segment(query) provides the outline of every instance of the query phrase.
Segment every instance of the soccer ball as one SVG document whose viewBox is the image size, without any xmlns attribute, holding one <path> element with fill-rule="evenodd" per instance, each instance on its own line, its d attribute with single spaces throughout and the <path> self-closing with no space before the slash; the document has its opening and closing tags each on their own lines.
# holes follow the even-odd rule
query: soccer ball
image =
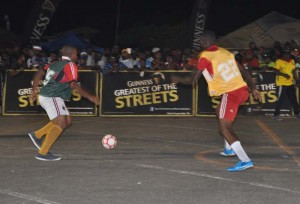
<svg viewBox="0 0 300 204">
<path fill-rule="evenodd" d="M 102 144 L 105 149 L 111 149 L 115 147 L 117 143 L 117 141 L 116 137 L 110 134 L 108 134 L 104 136 L 102 140 Z"/>
</svg>

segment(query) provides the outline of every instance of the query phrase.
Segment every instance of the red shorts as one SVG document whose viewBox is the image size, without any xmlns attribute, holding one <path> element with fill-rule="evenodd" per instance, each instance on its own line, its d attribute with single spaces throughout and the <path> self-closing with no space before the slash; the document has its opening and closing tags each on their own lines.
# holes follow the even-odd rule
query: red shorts
<svg viewBox="0 0 300 204">
<path fill-rule="evenodd" d="M 246 102 L 249 96 L 249 94 L 248 87 L 245 86 L 233 91 L 223 94 L 222 97 L 221 102 L 218 108 L 220 109 L 216 111 L 218 111 L 219 119 L 225 119 L 230 121 L 234 121 L 238 111 L 239 106 L 245 102 Z"/>
</svg>

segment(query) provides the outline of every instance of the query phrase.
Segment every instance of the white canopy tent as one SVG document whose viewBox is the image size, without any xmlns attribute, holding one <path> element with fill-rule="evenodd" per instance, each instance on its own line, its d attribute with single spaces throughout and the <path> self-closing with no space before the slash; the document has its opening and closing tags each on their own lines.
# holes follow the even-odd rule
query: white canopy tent
<svg viewBox="0 0 300 204">
<path fill-rule="evenodd" d="M 278 41 L 284 43 L 292 40 L 296 41 L 299 46 L 300 40 L 300 20 L 281 14 L 275 11 L 272 12 L 253 22 L 218 39 L 217 42 L 218 45 L 223 47 L 235 49 L 235 48 L 240 49 L 248 48 L 249 42 L 255 42 L 259 46 L 272 47 L 274 41 Z"/>
</svg>

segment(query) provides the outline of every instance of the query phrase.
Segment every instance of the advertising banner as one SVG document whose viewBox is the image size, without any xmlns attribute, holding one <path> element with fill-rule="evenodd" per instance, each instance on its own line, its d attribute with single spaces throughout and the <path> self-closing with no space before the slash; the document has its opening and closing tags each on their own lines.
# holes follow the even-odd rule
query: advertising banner
<svg viewBox="0 0 300 204">
<path fill-rule="evenodd" d="M 275 110 L 276 100 L 277 102 L 275 79 L 275 74 L 272 72 L 252 72 L 251 74 L 253 78 L 256 82 L 257 88 L 260 92 L 262 97 L 262 102 L 260 103 L 253 98 L 252 93 L 247 102 L 241 106 L 238 114 L 243 115 L 264 115 L 268 116 L 273 114 Z M 195 114 L 199 116 L 210 115 L 215 115 L 215 109 L 217 105 L 221 102 L 219 97 L 209 97 L 207 90 L 207 84 L 203 77 L 199 82 L 198 87 L 197 94 L 197 114 Z M 286 102 L 281 110 L 281 114 L 285 116 L 291 116 L 291 109 L 288 101 L 286 99 Z"/>
<path fill-rule="evenodd" d="M 193 88 L 191 85 L 185 86 L 178 85 L 171 83 L 170 78 L 171 74 L 175 71 L 166 71 L 154 72 L 148 71 L 142 76 L 137 72 L 120 72 L 102 76 L 102 85 L 101 94 L 102 104 L 100 112 L 100 115 L 105 116 L 193 116 Z M 180 75 L 187 74 L 187 72 L 175 72 Z"/>
<path fill-rule="evenodd" d="M 31 104 L 28 99 L 32 92 L 32 78 L 36 71 L 30 70 L 25 70 L 20 74 L 14 77 L 10 76 L 10 69 L 6 73 L 6 79 L 5 83 L 2 104 L 2 111 L 3 115 L 27 115 L 46 114 L 44 110 L 39 106 L 38 100 Z M 93 103 L 86 99 L 81 97 L 76 91 L 73 91 L 71 101 L 65 103 L 72 115 L 91 116 L 96 116 L 98 112 L 98 108 Z M 79 81 L 80 85 L 93 93 L 95 93 L 99 96 L 98 90 L 99 84 L 99 74 L 95 72 L 91 71 L 79 71 Z"/>
<path fill-rule="evenodd" d="M 209 0 L 195 0 L 194 5 L 194 6 L 191 17 L 191 25 L 190 30 L 191 45 L 192 49 L 199 50 L 201 50 L 200 41 L 200 36 L 204 31 L 206 26 L 207 16 L 208 12 L 207 12 L 209 4 Z"/>
<path fill-rule="evenodd" d="M 24 27 L 23 36 L 23 44 L 25 45 L 29 43 L 29 44 L 34 45 L 40 45 L 40 41 L 41 37 L 49 24 L 51 18 L 55 12 L 56 8 L 61 0 L 37 0 L 36 4 L 35 5 L 28 16 L 26 23 Z"/>
</svg>

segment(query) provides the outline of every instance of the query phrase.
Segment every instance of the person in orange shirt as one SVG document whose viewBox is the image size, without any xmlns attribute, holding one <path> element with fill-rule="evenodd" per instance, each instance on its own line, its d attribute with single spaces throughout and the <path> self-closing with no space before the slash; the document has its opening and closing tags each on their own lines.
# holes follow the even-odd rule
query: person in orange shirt
<svg viewBox="0 0 300 204">
<path fill-rule="evenodd" d="M 208 84 L 209 94 L 211 96 L 221 96 L 221 103 L 216 107 L 216 112 L 219 122 L 219 128 L 221 136 L 225 139 L 225 148 L 221 155 L 226 156 L 231 156 L 238 155 L 239 161 L 233 166 L 226 169 L 231 172 L 236 171 L 241 171 L 253 167 L 253 163 L 244 150 L 237 136 L 232 127 L 238 111 L 239 106 L 245 102 L 246 102 L 249 96 L 249 88 L 256 99 L 261 101 L 261 96 L 248 72 L 243 66 L 236 62 L 234 54 L 223 48 L 219 47 L 215 44 L 216 36 L 214 32 L 210 31 L 205 31 L 200 39 L 201 45 L 204 50 L 200 55 L 196 71 L 195 71 L 193 76 L 186 76 L 181 78 L 176 76 L 172 76 L 171 79 L 174 83 L 180 83 L 185 84 L 196 83 L 202 74 L 203 74 Z"/>
</svg>

